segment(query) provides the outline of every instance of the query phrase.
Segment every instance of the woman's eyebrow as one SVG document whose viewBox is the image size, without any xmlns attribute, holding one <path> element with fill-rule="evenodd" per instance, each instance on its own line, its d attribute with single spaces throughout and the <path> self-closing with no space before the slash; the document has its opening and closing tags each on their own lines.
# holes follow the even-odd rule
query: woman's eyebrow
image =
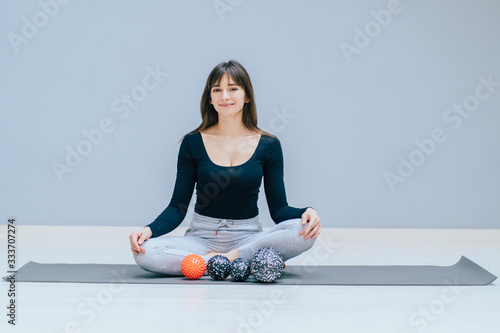
<svg viewBox="0 0 500 333">
<path fill-rule="evenodd" d="M 239 84 L 234 83 L 230 83 L 229 86 L 239 86 Z M 218 84 L 216 84 L 211 87 L 220 87 L 220 85 Z"/>
</svg>

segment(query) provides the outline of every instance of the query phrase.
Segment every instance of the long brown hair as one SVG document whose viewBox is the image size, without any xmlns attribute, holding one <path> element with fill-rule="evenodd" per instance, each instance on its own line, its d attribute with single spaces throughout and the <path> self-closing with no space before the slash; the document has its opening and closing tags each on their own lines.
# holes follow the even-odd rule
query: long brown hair
<svg viewBox="0 0 500 333">
<path fill-rule="evenodd" d="M 242 116 L 242 121 L 244 126 L 251 131 L 257 130 L 262 131 L 262 135 L 267 135 L 277 138 L 276 136 L 260 129 L 257 125 L 257 112 L 253 89 L 249 75 L 243 66 L 235 60 L 230 60 L 226 62 L 222 62 L 215 66 L 209 75 L 201 98 L 200 106 L 202 121 L 200 125 L 195 129 L 189 132 L 188 134 L 206 129 L 218 123 L 218 114 L 211 102 L 211 90 L 214 84 L 219 84 L 222 77 L 226 74 L 237 84 L 243 88 L 245 92 L 245 97 L 249 99 L 249 102 L 244 104 Z M 184 136 L 178 141 L 181 142 Z"/>
</svg>

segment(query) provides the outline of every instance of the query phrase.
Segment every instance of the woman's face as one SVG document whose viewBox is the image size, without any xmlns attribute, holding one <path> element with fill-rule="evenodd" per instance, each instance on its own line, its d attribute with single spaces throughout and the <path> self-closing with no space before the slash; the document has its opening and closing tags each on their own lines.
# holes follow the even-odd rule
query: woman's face
<svg viewBox="0 0 500 333">
<path fill-rule="evenodd" d="M 212 87 L 211 92 L 211 103 L 219 114 L 226 116 L 230 116 L 239 112 L 242 111 L 244 104 L 250 101 L 246 98 L 244 88 L 238 85 L 230 78 L 228 74 L 224 74 L 221 78 L 220 82 Z"/>
</svg>

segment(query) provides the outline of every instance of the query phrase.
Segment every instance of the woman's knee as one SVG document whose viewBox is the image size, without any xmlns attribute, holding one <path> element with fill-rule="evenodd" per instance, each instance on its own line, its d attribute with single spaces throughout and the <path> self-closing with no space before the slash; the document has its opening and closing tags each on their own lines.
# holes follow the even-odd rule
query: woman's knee
<svg viewBox="0 0 500 333">
<path fill-rule="evenodd" d="M 314 243 L 315 243 L 316 239 L 312 239 L 310 236 L 308 239 L 304 239 L 305 236 L 303 235 L 298 236 L 300 237 L 299 243 L 303 252 L 308 250 L 313 247 Z"/>
<path fill-rule="evenodd" d="M 144 268 L 147 262 L 150 261 L 151 253 L 153 248 L 151 238 L 150 240 L 146 240 L 141 246 L 145 249 L 145 252 L 139 252 L 139 254 L 137 254 L 133 253 L 133 256 L 136 263 L 142 268 Z"/>
<path fill-rule="evenodd" d="M 137 265 L 142 266 L 145 260 L 146 254 L 144 253 L 139 252 L 138 254 L 132 253 L 133 257 Z"/>
<path fill-rule="evenodd" d="M 310 237 L 307 239 L 303 238 L 306 236 L 303 234 L 299 235 L 299 232 L 306 228 L 308 226 L 302 224 L 302 219 L 298 218 L 296 219 L 292 219 L 282 222 L 287 224 L 282 227 L 289 230 L 295 234 L 295 246 L 299 248 L 302 252 L 307 250 L 311 248 L 314 244 L 316 240 Z"/>
</svg>

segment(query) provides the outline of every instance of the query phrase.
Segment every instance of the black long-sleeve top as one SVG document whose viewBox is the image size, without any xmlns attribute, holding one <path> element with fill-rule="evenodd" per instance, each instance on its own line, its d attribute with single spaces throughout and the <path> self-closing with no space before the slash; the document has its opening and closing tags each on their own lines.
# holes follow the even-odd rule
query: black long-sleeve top
<svg viewBox="0 0 500 333">
<path fill-rule="evenodd" d="M 264 176 L 264 188 L 271 217 L 276 224 L 292 218 L 300 218 L 307 208 L 297 208 L 289 206 L 287 202 L 284 181 L 282 148 L 279 140 L 271 136 L 262 134 L 254 154 L 245 163 L 232 167 L 216 165 L 210 159 L 203 143 L 202 136 L 198 130 L 185 135 L 179 148 L 177 164 L 177 175 L 171 201 L 165 209 L 154 221 L 147 225 L 152 231 L 153 237 L 157 237 L 170 232 L 179 226 L 184 219 L 196 184 L 196 195 L 195 212 L 209 217 L 231 219 L 246 219 L 254 217 L 259 213 L 257 202 L 262 179 Z"/>
</svg>

